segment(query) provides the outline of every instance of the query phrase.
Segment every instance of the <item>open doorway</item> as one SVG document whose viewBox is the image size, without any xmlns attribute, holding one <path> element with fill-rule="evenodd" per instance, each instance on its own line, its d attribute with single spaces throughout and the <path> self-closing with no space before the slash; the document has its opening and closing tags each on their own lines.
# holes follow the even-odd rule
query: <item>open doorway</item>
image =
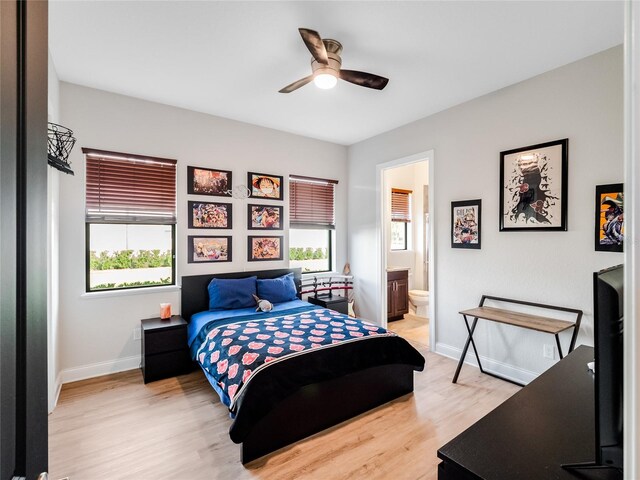
<svg viewBox="0 0 640 480">
<path fill-rule="evenodd" d="M 379 165 L 380 205 L 379 227 L 381 254 L 382 315 L 387 327 L 411 341 L 419 343 L 431 349 L 435 336 L 433 319 L 434 315 L 433 229 L 431 215 L 433 203 L 430 182 L 432 175 L 433 154 L 431 151 Z"/>
</svg>

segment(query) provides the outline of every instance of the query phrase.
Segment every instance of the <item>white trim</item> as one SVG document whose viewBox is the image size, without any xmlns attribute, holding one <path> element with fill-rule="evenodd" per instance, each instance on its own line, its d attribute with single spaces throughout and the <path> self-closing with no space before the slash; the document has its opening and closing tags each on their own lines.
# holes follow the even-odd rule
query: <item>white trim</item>
<svg viewBox="0 0 640 480">
<path fill-rule="evenodd" d="M 499 375 L 508 379 L 525 385 L 537 378 L 538 374 L 534 372 L 516 367 L 512 365 L 500 362 L 484 356 L 480 355 L 484 370 Z M 435 353 L 452 359 L 458 362 L 462 352 L 461 348 L 456 347 L 441 343 L 436 343 Z M 478 368 L 478 365 L 474 355 L 468 351 L 465 365 L 469 365 Z M 464 384 L 464 370 L 461 370 L 461 376 L 458 381 Z"/>
<path fill-rule="evenodd" d="M 429 322 L 429 346 L 432 351 L 435 347 L 436 333 L 436 310 L 437 298 L 436 294 L 435 231 L 435 196 L 434 179 L 435 175 L 434 158 L 434 149 L 418 153 L 376 165 L 376 221 L 377 243 L 379 253 L 377 267 L 379 283 L 379 297 L 381 301 L 379 307 L 380 326 L 387 327 L 386 273 L 387 255 L 387 243 L 383 227 L 385 220 L 385 212 L 384 207 L 386 199 L 383 189 L 384 171 L 388 169 L 424 161 L 428 161 L 428 179 L 429 191 L 428 195 L 430 220 L 429 225 L 430 236 L 429 241 L 428 263 L 429 267 L 429 318 L 433 320 Z"/>
<path fill-rule="evenodd" d="M 69 369 L 63 370 L 60 375 L 63 384 L 101 376 L 124 371 L 136 369 L 140 368 L 141 360 L 141 355 L 135 355 L 114 360 L 99 362 Z"/>
<path fill-rule="evenodd" d="M 49 399 L 48 412 L 50 415 L 53 411 L 57 405 L 59 397 L 61 392 L 62 385 L 61 376 L 60 372 L 55 379 L 55 392 L 52 398 Z"/>
<path fill-rule="evenodd" d="M 181 290 L 181 286 L 177 285 L 166 285 L 168 286 L 146 287 L 132 288 L 128 289 L 103 291 L 87 292 L 80 295 L 81 299 L 91 299 L 109 297 L 113 297 L 133 295 L 137 295 L 172 292 Z"/>
<path fill-rule="evenodd" d="M 638 413 L 640 393 L 640 387 L 637 349 L 640 342 L 640 329 L 637 324 L 640 314 L 640 302 L 638 302 L 638 289 L 640 285 L 640 267 L 638 259 L 640 255 L 640 203 L 637 198 L 640 193 L 640 173 L 638 163 L 640 159 L 640 137 L 637 132 L 640 127 L 640 63 L 637 59 L 640 54 L 640 3 L 627 1 L 625 13 L 624 69 L 624 157 L 625 179 L 625 246 L 624 250 L 625 274 L 624 311 L 624 427 L 623 437 L 624 479 L 640 479 L 640 468 L 637 452 L 640 447 L 640 417 Z"/>
</svg>

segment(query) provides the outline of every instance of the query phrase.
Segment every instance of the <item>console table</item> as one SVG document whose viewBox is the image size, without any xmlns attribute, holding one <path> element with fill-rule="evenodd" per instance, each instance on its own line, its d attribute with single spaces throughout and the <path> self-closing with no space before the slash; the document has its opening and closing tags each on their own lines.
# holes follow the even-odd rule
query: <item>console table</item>
<svg viewBox="0 0 640 480">
<path fill-rule="evenodd" d="M 458 312 L 463 316 L 468 336 L 452 381 L 456 383 L 470 344 L 473 348 L 480 371 L 484 373 L 520 386 L 524 386 L 523 384 L 496 374 L 483 370 L 473 336 L 479 318 L 490 321 L 542 332 L 554 335 L 560 358 L 564 358 L 561 344 L 558 334 L 573 327 L 573 332 L 567 353 L 573 352 L 583 313 L 582 310 L 543 304 L 492 296 L 483 295 L 478 307 Z M 574 314 L 577 318 L 573 322 L 551 318 L 498 308 L 484 306 L 485 300 L 491 300 L 502 303 L 529 306 L 541 309 Z M 471 326 L 468 317 L 475 317 Z"/>
<path fill-rule="evenodd" d="M 562 469 L 561 464 L 591 461 L 595 459 L 595 428 L 594 375 L 588 371 L 587 363 L 595 358 L 593 347 L 580 346 L 574 351 L 498 407 L 451 441 L 439 449 L 437 455 L 442 460 L 438 468 L 438 480 L 576 480 L 580 478 L 573 473 Z M 608 470 L 589 471 L 589 479 L 619 479 L 615 472 Z"/>
</svg>

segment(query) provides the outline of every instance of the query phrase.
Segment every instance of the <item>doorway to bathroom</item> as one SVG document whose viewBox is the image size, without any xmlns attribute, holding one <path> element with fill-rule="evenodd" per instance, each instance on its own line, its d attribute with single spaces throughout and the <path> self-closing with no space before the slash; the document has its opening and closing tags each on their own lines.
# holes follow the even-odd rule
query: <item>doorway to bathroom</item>
<svg viewBox="0 0 640 480">
<path fill-rule="evenodd" d="M 382 316 L 387 322 L 387 328 L 396 332 L 408 340 L 419 343 L 431 349 L 435 326 L 432 320 L 434 315 L 433 229 L 430 217 L 433 192 L 430 192 L 430 179 L 432 171 L 433 152 L 429 151 L 380 165 L 381 213 L 380 223 L 382 276 L 381 281 L 383 288 Z"/>
</svg>

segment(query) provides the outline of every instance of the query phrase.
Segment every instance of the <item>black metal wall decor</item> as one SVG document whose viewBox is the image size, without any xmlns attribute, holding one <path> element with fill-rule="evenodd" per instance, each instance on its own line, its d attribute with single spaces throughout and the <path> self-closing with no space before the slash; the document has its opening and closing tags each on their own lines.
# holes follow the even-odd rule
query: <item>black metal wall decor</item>
<svg viewBox="0 0 640 480">
<path fill-rule="evenodd" d="M 50 122 L 48 124 L 48 164 L 61 171 L 71 175 L 75 175 L 72 170 L 68 161 L 68 157 L 77 139 L 73 135 L 73 131 L 66 127 Z"/>
</svg>

